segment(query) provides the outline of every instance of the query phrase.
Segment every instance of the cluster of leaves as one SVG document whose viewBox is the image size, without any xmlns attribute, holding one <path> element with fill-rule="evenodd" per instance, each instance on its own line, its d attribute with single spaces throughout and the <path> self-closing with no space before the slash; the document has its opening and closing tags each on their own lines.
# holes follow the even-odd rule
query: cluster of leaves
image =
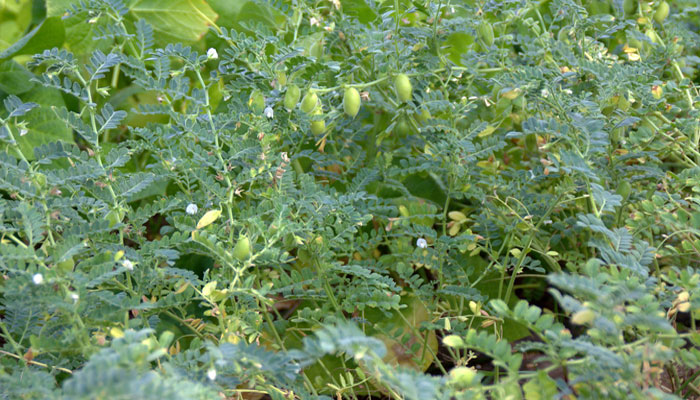
<svg viewBox="0 0 700 400">
<path fill-rule="evenodd" d="M 3 29 L 0 39 L 0 307 L 0 395 L 4 398 L 304 398 L 478 399 L 483 398 L 675 398 L 700 394 L 700 341 L 695 318 L 700 312 L 700 121 L 697 65 L 700 60 L 699 9 L 689 1 L 619 1 L 251 0 L 231 2 L 223 0 L 20 0 L 0 3 Z"/>
</svg>

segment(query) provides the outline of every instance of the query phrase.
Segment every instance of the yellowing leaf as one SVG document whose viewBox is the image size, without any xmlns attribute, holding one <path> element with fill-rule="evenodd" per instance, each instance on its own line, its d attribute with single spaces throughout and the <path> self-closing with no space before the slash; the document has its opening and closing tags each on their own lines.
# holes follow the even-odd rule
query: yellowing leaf
<svg viewBox="0 0 700 400">
<path fill-rule="evenodd" d="M 488 169 L 491 167 L 492 163 L 488 160 L 484 160 L 477 162 L 477 166 L 484 169 Z"/>
<path fill-rule="evenodd" d="M 186 282 L 180 286 L 174 293 L 175 294 L 179 294 L 185 291 L 189 285 L 189 282 Z"/>
<path fill-rule="evenodd" d="M 464 342 L 461 337 L 454 335 L 450 335 L 443 338 L 443 344 L 444 344 L 449 347 L 456 347 L 458 348 L 464 346 Z"/>
<path fill-rule="evenodd" d="M 172 0 L 165 2 L 161 0 L 135 0 L 129 6 L 130 14 L 137 19 L 145 19 L 152 27 L 157 43 L 162 46 L 168 43 L 181 42 L 193 42 L 203 37 L 207 32 L 208 27 L 214 23 L 218 16 L 205 0 Z"/>
<path fill-rule="evenodd" d="M 507 99 L 512 100 L 516 99 L 520 94 L 521 92 L 522 91 L 518 88 L 506 88 L 501 91 L 501 96 Z"/>
<path fill-rule="evenodd" d="M 202 290 L 202 294 L 207 298 L 216 287 L 217 283 L 217 281 L 211 281 L 204 286 Z"/>
<path fill-rule="evenodd" d="M 572 315 L 570 321 L 574 324 L 579 325 L 583 325 L 592 322 L 595 318 L 595 314 L 592 310 L 583 308 Z"/>
<path fill-rule="evenodd" d="M 121 329 L 117 327 L 114 327 L 110 329 L 110 335 L 115 339 L 124 337 L 124 333 Z"/>
<path fill-rule="evenodd" d="M 485 137 L 491 135 L 496 129 L 494 126 L 490 125 L 488 125 L 485 129 L 478 134 L 478 137 Z"/>
<path fill-rule="evenodd" d="M 215 221 L 217 219 L 218 219 L 221 214 L 222 210 L 211 210 L 207 212 L 206 212 L 198 222 L 196 228 L 196 229 L 200 229 L 205 227 L 209 225 Z"/>
<path fill-rule="evenodd" d="M 463 221 L 467 219 L 466 215 L 459 211 L 452 211 L 448 213 L 448 215 L 451 219 L 459 222 Z"/>
</svg>

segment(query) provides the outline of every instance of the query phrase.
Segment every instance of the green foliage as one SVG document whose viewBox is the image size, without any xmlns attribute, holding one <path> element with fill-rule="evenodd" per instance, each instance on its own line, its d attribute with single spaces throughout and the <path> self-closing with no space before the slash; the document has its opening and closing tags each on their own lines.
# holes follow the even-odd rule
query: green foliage
<svg viewBox="0 0 700 400">
<path fill-rule="evenodd" d="M 0 314 L 0 397 L 34 399 L 197 398 L 376 398 L 417 399 L 682 398 L 698 395 L 700 284 L 700 122 L 697 66 L 700 54 L 697 9 L 692 2 L 576 1 L 567 0 L 476 2 L 335 0 L 322 1 L 0 0 Z"/>
</svg>

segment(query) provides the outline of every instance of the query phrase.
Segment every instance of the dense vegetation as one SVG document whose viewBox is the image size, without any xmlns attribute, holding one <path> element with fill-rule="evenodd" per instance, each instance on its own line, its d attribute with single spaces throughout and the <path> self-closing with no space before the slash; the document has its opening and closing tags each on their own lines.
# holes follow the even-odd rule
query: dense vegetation
<svg viewBox="0 0 700 400">
<path fill-rule="evenodd" d="M 700 336 L 695 323 L 700 311 L 700 95 L 698 89 L 700 6 L 697 1 L 594 0 L 0 0 L 0 197 L 0 398 L 13 399 L 522 399 L 667 399 L 700 397 Z"/>
</svg>

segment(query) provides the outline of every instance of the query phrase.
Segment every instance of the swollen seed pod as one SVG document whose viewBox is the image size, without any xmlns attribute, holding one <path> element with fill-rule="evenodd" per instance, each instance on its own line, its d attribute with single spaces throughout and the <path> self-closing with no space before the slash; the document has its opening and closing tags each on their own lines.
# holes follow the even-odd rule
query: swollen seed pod
<svg viewBox="0 0 700 400">
<path fill-rule="evenodd" d="M 247 259 L 250 255 L 251 251 L 249 238 L 246 236 L 240 236 L 233 250 L 233 256 L 242 261 Z"/>
<path fill-rule="evenodd" d="M 288 110 L 294 109 L 299 101 L 301 92 L 299 87 L 294 84 L 290 84 L 287 88 L 284 98 L 284 107 Z"/>
<path fill-rule="evenodd" d="M 344 92 L 343 105 L 344 113 L 351 117 L 355 117 L 359 111 L 361 101 L 359 92 L 354 88 L 349 88 Z"/>
<path fill-rule="evenodd" d="M 256 88 L 251 94 L 248 103 L 249 108 L 254 112 L 258 114 L 262 113 L 265 107 L 265 100 L 263 95 L 261 91 Z"/>
<path fill-rule="evenodd" d="M 595 319 L 595 314 L 592 310 L 583 308 L 572 315 L 570 320 L 572 324 L 578 325 L 582 325 L 587 324 L 591 322 Z"/>
<path fill-rule="evenodd" d="M 71 257 L 63 261 L 61 261 L 56 264 L 56 268 L 61 271 L 66 272 L 71 272 L 73 269 L 75 265 L 75 260 Z"/>
<path fill-rule="evenodd" d="M 558 40 L 567 44 L 570 44 L 570 40 L 569 36 L 571 31 L 571 27 L 567 25 L 559 30 L 557 37 Z"/>
<path fill-rule="evenodd" d="M 455 383 L 461 387 L 467 387 L 471 385 L 477 377 L 477 373 L 475 369 L 467 367 L 457 367 L 452 369 L 449 374 L 451 381 Z"/>
<path fill-rule="evenodd" d="M 482 21 L 477 28 L 477 32 L 479 39 L 481 39 L 486 46 L 491 47 L 494 43 L 494 34 L 493 27 L 487 21 Z"/>
<path fill-rule="evenodd" d="M 285 71 L 281 70 L 277 70 L 279 71 L 276 71 L 276 78 L 277 82 L 280 87 L 286 86 L 287 82 L 287 77 Z"/>
<path fill-rule="evenodd" d="M 46 185 L 46 177 L 43 173 L 37 172 L 34 175 L 34 182 L 35 186 L 39 189 L 43 189 Z"/>
<path fill-rule="evenodd" d="M 513 100 L 512 104 L 519 109 L 522 110 L 526 109 L 527 105 L 527 100 L 525 95 L 521 95 L 519 96 Z"/>
<path fill-rule="evenodd" d="M 657 9 L 653 16 L 653 18 L 657 23 L 662 24 L 664 20 L 668 17 L 670 10 L 669 4 L 665 1 L 664 1 L 659 4 Z"/>
<path fill-rule="evenodd" d="M 623 197 L 625 201 L 629 196 L 631 194 L 632 190 L 631 184 L 626 180 L 622 180 L 624 181 L 621 181 L 617 188 L 616 193 Z"/>
<path fill-rule="evenodd" d="M 420 113 L 419 112 L 416 116 L 416 118 L 420 123 L 424 123 L 428 121 L 431 117 L 431 115 L 429 111 L 425 108 L 423 108 Z"/>
<path fill-rule="evenodd" d="M 311 132 L 315 135 L 320 135 L 325 132 L 326 127 L 325 122 L 325 120 L 321 119 L 322 120 L 311 121 L 310 126 Z"/>
<path fill-rule="evenodd" d="M 315 93 L 311 92 L 308 92 L 304 97 L 302 100 L 301 106 L 301 110 L 306 113 L 310 113 L 316 108 L 318 101 L 318 97 Z"/>
<path fill-rule="evenodd" d="M 412 97 L 412 86 L 409 77 L 405 74 L 398 74 L 395 78 L 394 82 L 395 86 L 396 93 L 400 101 L 405 102 L 410 101 Z"/>
<path fill-rule="evenodd" d="M 645 31 L 645 35 L 655 44 L 658 44 L 659 42 L 660 41 L 658 36 L 654 29 L 650 27 Z"/>
<path fill-rule="evenodd" d="M 396 124 L 395 131 L 398 137 L 403 138 L 408 136 L 412 133 L 410 124 L 408 123 L 406 119 L 403 118 Z"/>
<path fill-rule="evenodd" d="M 124 216 L 123 212 L 122 212 L 115 210 L 110 210 L 105 217 L 105 218 L 108 222 L 110 228 L 114 227 L 117 223 L 121 222 Z"/>
</svg>

